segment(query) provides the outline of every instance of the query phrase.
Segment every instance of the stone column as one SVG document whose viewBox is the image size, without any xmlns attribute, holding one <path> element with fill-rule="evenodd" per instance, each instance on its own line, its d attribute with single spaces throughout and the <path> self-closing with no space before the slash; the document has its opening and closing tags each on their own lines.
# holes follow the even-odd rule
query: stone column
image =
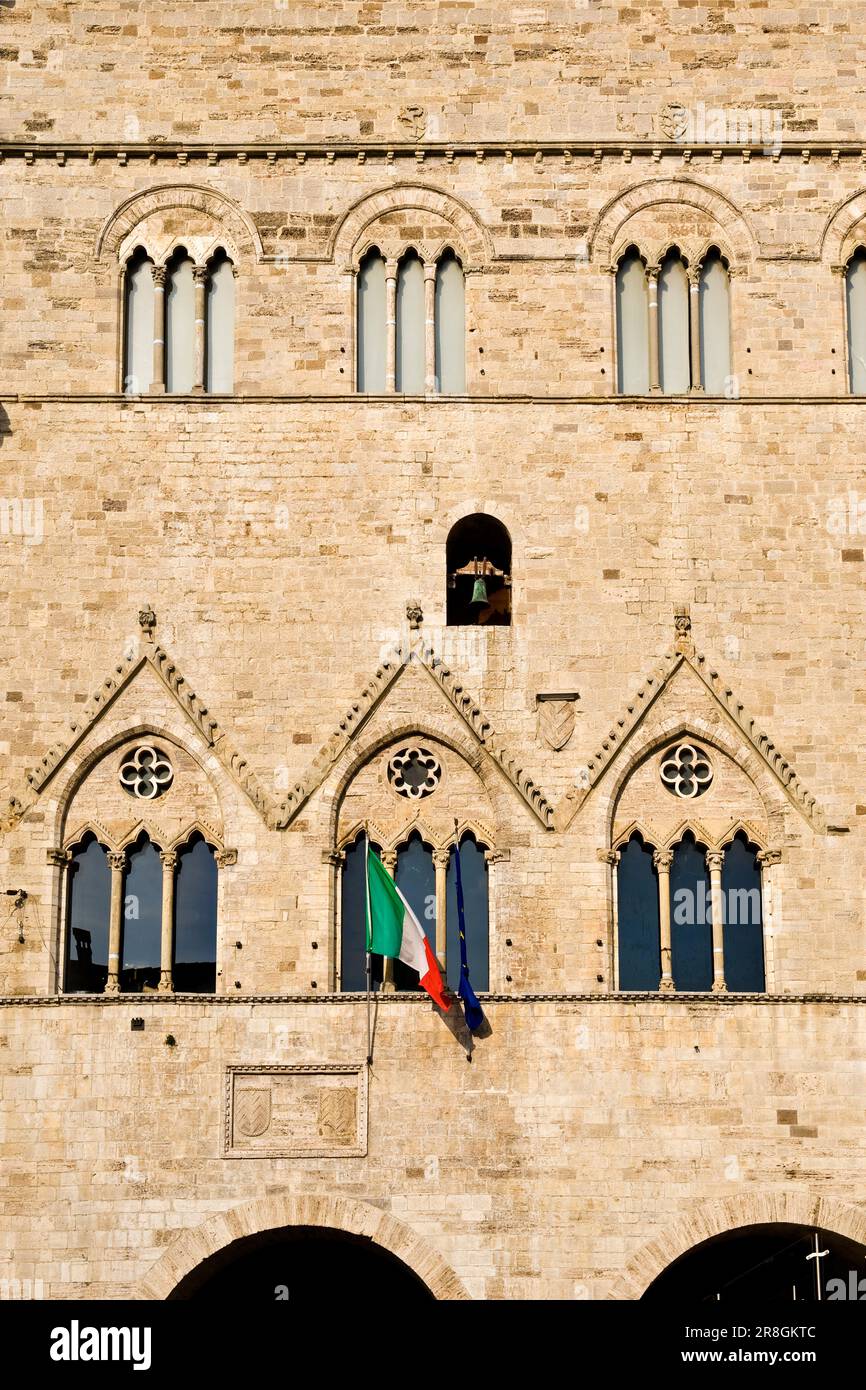
<svg viewBox="0 0 866 1390">
<path fill-rule="evenodd" d="M 165 290 L 167 274 L 166 266 L 154 266 L 153 271 L 153 282 L 154 290 L 153 297 L 154 319 L 153 354 L 153 378 L 150 388 L 151 393 L 165 393 Z"/>
<path fill-rule="evenodd" d="M 396 260 L 388 258 L 385 262 L 386 290 L 386 392 L 396 391 L 396 311 L 398 266 Z"/>
<path fill-rule="evenodd" d="M 394 960 L 389 957 L 383 957 L 383 975 L 382 988 L 383 992 L 394 992 L 395 988 L 394 973 Z M 380 857 L 382 864 L 388 874 L 394 879 L 397 863 L 397 852 L 393 850 L 382 850 Z"/>
<path fill-rule="evenodd" d="M 127 856 L 122 852 L 108 852 L 108 859 L 111 872 L 111 882 L 108 959 L 108 974 L 105 989 L 105 994 L 116 994 L 120 992 L 119 978 L 123 904 L 123 879 Z"/>
<path fill-rule="evenodd" d="M 176 851 L 160 851 L 160 859 L 162 866 L 161 948 L 160 975 L 158 992 L 173 992 L 172 969 L 172 949 L 173 945 L 175 874 L 178 857 Z"/>
<path fill-rule="evenodd" d="M 331 939 L 328 944 L 329 964 L 329 989 L 340 990 L 342 983 L 342 874 L 346 856 L 344 851 L 335 849 L 331 851 L 324 851 L 322 857 L 324 862 L 330 866 L 329 879 L 330 906 L 329 917 Z"/>
<path fill-rule="evenodd" d="M 610 951 L 608 951 L 608 962 L 611 974 L 612 987 L 616 990 L 620 989 L 619 974 L 618 941 L 618 879 L 617 868 L 620 861 L 621 854 L 620 850 L 608 849 L 601 849 L 596 852 L 599 861 L 609 866 L 609 877 L 610 901 L 611 909 L 608 921 L 613 923 L 613 942 L 612 961 Z M 604 936 L 610 940 L 607 931 Z"/>
<path fill-rule="evenodd" d="M 647 266 L 649 337 L 649 392 L 657 395 L 660 391 L 658 288 L 659 265 Z"/>
<path fill-rule="evenodd" d="M 435 355 L 435 297 L 436 263 L 424 263 L 425 298 L 425 391 L 429 394 L 435 393 L 437 389 Z"/>
<path fill-rule="evenodd" d="M 709 851 L 706 856 L 706 862 L 710 874 L 711 894 L 713 966 L 713 975 L 712 992 L 727 992 L 724 971 L 724 906 L 721 875 L 724 858 L 724 853 L 719 851 Z"/>
<path fill-rule="evenodd" d="M 700 266 L 690 267 L 688 272 L 690 316 L 690 334 L 691 392 L 699 393 L 704 391 L 701 376 L 700 330 Z"/>
<path fill-rule="evenodd" d="M 444 977 L 446 969 L 447 931 L 447 871 L 450 855 L 450 850 L 434 850 L 432 856 L 435 872 L 436 919 L 435 924 L 435 949 L 440 968 Z"/>
<path fill-rule="evenodd" d="M 205 321 L 208 272 L 206 267 L 195 266 L 193 271 L 194 287 L 194 370 L 193 393 L 202 394 L 205 389 Z"/>
<path fill-rule="evenodd" d="M 55 963 L 55 987 L 58 993 L 64 989 L 66 976 L 66 963 L 70 955 L 68 909 L 64 911 L 64 904 L 68 904 L 67 875 L 68 868 L 72 858 L 72 851 L 61 848 L 47 848 L 47 863 L 58 871 L 53 877 L 56 891 L 52 895 L 54 910 L 52 914 L 54 925 L 53 936 L 57 946 L 54 953 Z"/>
<path fill-rule="evenodd" d="M 779 924 L 779 896 L 776 883 L 776 866 L 781 862 L 782 852 L 780 848 L 769 848 L 758 852 L 757 857 L 761 872 L 762 912 L 762 927 L 764 942 L 765 986 L 767 992 L 775 992 L 775 942 L 776 930 Z"/>
<path fill-rule="evenodd" d="M 675 992 L 675 986 L 672 974 L 671 922 L 670 905 L 670 869 L 674 853 L 670 850 L 656 850 L 653 854 L 653 862 L 658 874 L 661 972 L 659 992 Z"/>
</svg>

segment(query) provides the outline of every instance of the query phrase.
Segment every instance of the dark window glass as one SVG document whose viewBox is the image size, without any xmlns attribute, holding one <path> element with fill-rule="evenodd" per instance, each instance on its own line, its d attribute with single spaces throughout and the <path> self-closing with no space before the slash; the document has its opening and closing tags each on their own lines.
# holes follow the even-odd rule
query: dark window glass
<svg viewBox="0 0 866 1390">
<path fill-rule="evenodd" d="M 216 982 L 218 869 L 214 852 L 201 835 L 195 835 L 178 854 L 175 893 L 174 950 L 172 976 L 175 990 L 183 992 L 215 992 Z"/>
<path fill-rule="evenodd" d="M 619 984 L 621 990 L 658 990 L 661 976 L 658 880 L 651 848 L 644 844 L 639 835 L 633 835 L 620 852 L 617 881 Z"/>
<path fill-rule="evenodd" d="M 705 861 L 706 847 L 697 844 L 691 833 L 687 832 L 675 849 L 670 873 L 672 970 L 675 986 L 678 991 L 706 991 L 711 989 L 713 978 L 712 933 L 709 876 Z"/>
<path fill-rule="evenodd" d="M 423 843 L 419 832 L 413 832 L 405 846 L 398 851 L 395 882 L 417 917 L 429 940 L 435 955 L 435 872 L 431 848 Z M 420 987 L 417 973 L 401 962 L 394 960 L 394 975 L 395 987 L 399 990 L 412 990 Z"/>
<path fill-rule="evenodd" d="M 729 991 L 762 992 L 765 988 L 764 955 L 762 917 L 761 874 L 754 847 L 749 845 L 745 835 L 740 832 L 725 850 L 722 871 L 722 884 L 725 913 L 724 936 L 724 968 L 727 987 Z"/>
<path fill-rule="evenodd" d="M 346 847 L 341 882 L 341 990 L 345 992 L 366 991 L 366 851 L 367 837 L 362 832 L 354 842 Z M 374 954 L 371 959 L 371 974 L 373 987 L 381 986 L 383 958 Z M 370 848 L 381 854 L 379 845 L 372 844 Z"/>
<path fill-rule="evenodd" d="M 489 927 L 488 872 L 484 848 L 470 835 L 465 835 L 460 844 L 461 868 L 464 902 L 467 952 L 470 981 L 475 992 L 489 990 Z M 460 950 L 454 857 L 453 851 L 449 858 L 447 873 L 447 933 L 446 944 L 447 982 L 456 992 L 460 977 Z"/>
<path fill-rule="evenodd" d="M 87 835 L 73 855 L 69 867 L 65 985 L 66 992 L 100 993 L 104 990 L 107 977 L 111 885 L 111 873 L 106 852 L 93 835 Z"/>
<path fill-rule="evenodd" d="M 154 989 L 158 984 L 160 974 L 162 867 L 158 850 L 146 836 L 142 836 L 130 853 L 124 883 L 120 986 L 122 992 L 141 992 L 145 984 Z"/>
</svg>

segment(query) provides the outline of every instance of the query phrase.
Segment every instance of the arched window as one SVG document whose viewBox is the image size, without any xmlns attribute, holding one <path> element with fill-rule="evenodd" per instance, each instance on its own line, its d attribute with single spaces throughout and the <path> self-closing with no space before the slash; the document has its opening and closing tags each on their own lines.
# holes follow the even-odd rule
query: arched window
<svg viewBox="0 0 866 1390">
<path fill-rule="evenodd" d="M 216 977 L 218 870 L 214 850 L 197 832 L 178 853 L 175 882 L 172 980 L 175 991 L 203 993 L 216 991 Z"/>
<path fill-rule="evenodd" d="M 209 262 L 206 296 L 205 349 L 206 353 L 205 372 L 205 389 L 211 393 L 232 393 L 234 385 L 235 282 L 234 266 L 222 248 Z"/>
<path fill-rule="evenodd" d="M 432 848 L 423 841 L 419 832 L 413 831 L 404 845 L 398 848 L 395 881 L 398 887 L 415 914 L 430 942 L 434 955 L 436 951 L 435 913 L 436 905 L 436 884 Z M 394 983 L 397 990 L 412 990 L 420 988 L 417 973 L 400 961 L 394 960 Z"/>
<path fill-rule="evenodd" d="M 386 391 L 386 357 L 387 353 L 385 261 L 378 249 L 373 247 L 361 261 L 357 281 L 357 389 L 361 392 L 380 394 Z"/>
<path fill-rule="evenodd" d="M 129 852 L 123 888 L 123 916 L 121 945 L 120 992 L 141 992 L 145 985 L 155 990 L 160 979 L 162 907 L 162 867 L 158 850 L 146 834 L 142 834 Z"/>
<path fill-rule="evenodd" d="M 724 977 L 728 991 L 763 992 L 765 988 L 764 944 L 763 939 L 761 870 L 756 846 L 750 844 L 744 832 L 739 832 L 726 847 L 722 867 L 722 884 L 724 915 Z"/>
<path fill-rule="evenodd" d="M 717 248 L 711 248 L 701 266 L 699 281 L 701 382 L 706 393 L 723 396 L 731 371 L 730 300 L 729 274 L 726 263 Z"/>
<path fill-rule="evenodd" d="M 195 379 L 195 300 L 194 263 L 183 248 L 179 248 L 168 262 L 166 280 L 166 331 L 165 336 L 166 390 L 171 393 L 187 393 L 192 391 Z"/>
<path fill-rule="evenodd" d="M 455 524 L 448 536 L 446 547 L 447 585 L 447 625 L 452 626 L 479 625 L 511 625 L 511 541 L 507 529 L 495 518 L 481 512 L 463 518 Z"/>
<path fill-rule="evenodd" d="M 410 250 L 401 258 L 398 268 L 396 310 L 396 390 L 403 393 L 423 394 L 425 390 L 425 293 L 423 265 L 416 251 Z"/>
<path fill-rule="evenodd" d="M 108 970 L 108 956 L 111 876 L 106 849 L 89 832 L 71 855 L 68 872 L 66 951 L 64 986 L 66 992 L 101 993 L 105 987 Z"/>
<path fill-rule="evenodd" d="M 644 262 L 636 248 L 632 246 L 620 261 L 616 276 L 616 318 L 618 389 L 621 394 L 646 394 L 649 390 L 649 319 L 647 282 Z"/>
<path fill-rule="evenodd" d="M 489 990 L 489 909 L 488 868 L 485 849 L 470 832 L 461 838 L 459 847 L 465 918 L 467 959 L 471 984 L 476 992 Z M 460 978 L 461 960 L 454 857 L 453 851 L 448 858 L 446 901 L 446 975 L 449 986 L 456 992 Z"/>
<path fill-rule="evenodd" d="M 437 263 L 435 289 L 435 370 L 437 389 L 444 394 L 463 394 L 466 388 L 465 359 L 465 283 L 462 265 L 454 253 L 448 248 Z"/>
<path fill-rule="evenodd" d="M 688 830 L 674 850 L 670 871 L 672 972 L 675 988 L 679 991 L 709 991 L 713 983 L 712 921 L 709 876 L 706 860 L 707 847 L 698 844 L 693 833 Z"/>
<path fill-rule="evenodd" d="M 857 250 L 847 265 L 846 275 L 847 335 L 848 342 L 849 387 L 852 394 L 866 394 L 866 251 L 862 247 Z"/>
<path fill-rule="evenodd" d="M 340 942 L 341 948 L 340 989 L 344 992 L 366 991 L 366 865 L 367 837 L 363 832 L 345 848 L 341 879 L 341 925 Z M 383 974 L 383 958 L 374 954 L 371 958 L 371 974 L 374 987 L 381 985 Z M 381 856 L 381 846 L 371 841 L 371 848 Z"/>
<path fill-rule="evenodd" d="M 684 263 L 676 248 L 667 253 L 661 265 L 658 284 L 659 304 L 658 312 L 659 334 L 659 368 L 661 391 L 666 394 L 688 393 L 691 382 L 689 325 L 690 321 L 688 277 Z"/>
<path fill-rule="evenodd" d="M 138 248 L 127 263 L 124 278 L 124 347 L 123 390 L 128 394 L 142 394 L 148 392 L 153 378 L 154 340 L 154 302 L 153 263 L 142 248 Z"/>
<path fill-rule="evenodd" d="M 617 897 L 619 989 L 658 991 L 661 977 L 659 893 L 658 875 L 654 866 L 652 848 L 645 844 L 640 834 L 635 833 L 620 851 L 617 869 Z"/>
</svg>

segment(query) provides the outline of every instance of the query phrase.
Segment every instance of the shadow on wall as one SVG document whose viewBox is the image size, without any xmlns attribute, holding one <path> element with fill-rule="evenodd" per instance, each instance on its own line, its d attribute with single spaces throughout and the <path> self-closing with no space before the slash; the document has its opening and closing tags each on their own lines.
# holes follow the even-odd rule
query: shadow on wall
<svg viewBox="0 0 866 1390">
<path fill-rule="evenodd" d="M 11 424 L 8 414 L 5 408 L 0 403 L 0 448 L 6 437 L 11 436 L 12 431 Z M 0 6 L 14 3 L 14 0 L 0 0 Z"/>
</svg>

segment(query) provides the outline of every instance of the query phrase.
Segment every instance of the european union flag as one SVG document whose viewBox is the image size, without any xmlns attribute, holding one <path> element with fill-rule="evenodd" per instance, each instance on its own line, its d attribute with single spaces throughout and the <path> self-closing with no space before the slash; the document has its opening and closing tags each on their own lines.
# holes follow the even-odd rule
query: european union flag
<svg viewBox="0 0 866 1390">
<path fill-rule="evenodd" d="M 484 1020 L 483 1011 L 471 986 L 468 966 L 464 902 L 459 844 L 454 845 L 455 856 L 456 892 L 458 916 L 461 965 L 458 995 L 462 1002 L 466 1024 L 470 1032 L 476 1032 L 481 1026 Z"/>
</svg>

